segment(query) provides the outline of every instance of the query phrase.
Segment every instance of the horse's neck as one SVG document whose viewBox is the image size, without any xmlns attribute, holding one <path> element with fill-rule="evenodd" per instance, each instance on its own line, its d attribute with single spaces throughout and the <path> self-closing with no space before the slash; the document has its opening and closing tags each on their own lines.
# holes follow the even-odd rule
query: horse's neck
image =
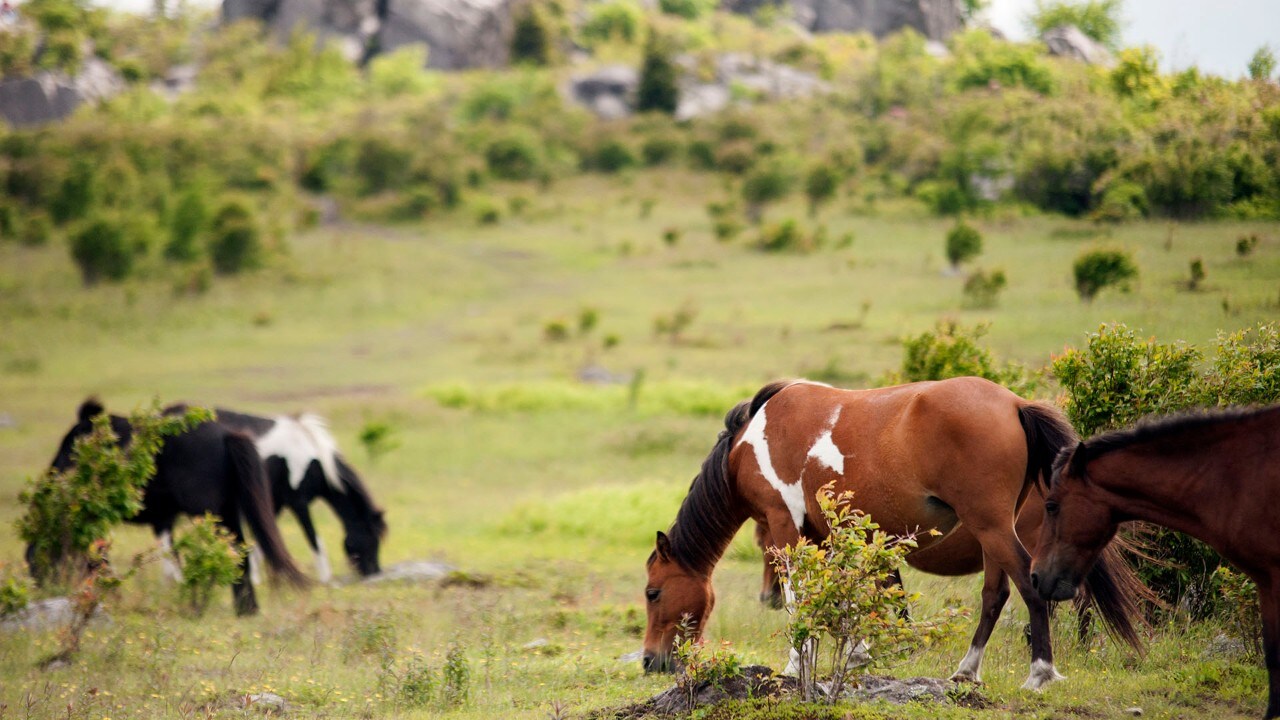
<svg viewBox="0 0 1280 720">
<path fill-rule="evenodd" d="M 1107 502 L 1121 519 L 1154 522 L 1188 534 L 1197 535 L 1203 530 L 1202 511 L 1217 504 L 1206 503 L 1207 497 L 1222 491 L 1222 474 L 1211 464 L 1179 462 L 1178 458 L 1162 456 L 1151 448 L 1138 448 L 1105 455 L 1090 464 L 1089 478 L 1107 497 Z"/>
</svg>

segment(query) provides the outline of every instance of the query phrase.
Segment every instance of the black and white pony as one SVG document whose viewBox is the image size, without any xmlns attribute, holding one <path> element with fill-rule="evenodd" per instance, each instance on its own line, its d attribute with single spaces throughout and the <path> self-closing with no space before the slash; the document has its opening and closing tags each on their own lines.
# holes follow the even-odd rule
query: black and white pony
<svg viewBox="0 0 1280 720">
<path fill-rule="evenodd" d="M 156 473 L 145 487 L 142 510 L 129 522 L 150 525 L 164 548 L 164 560 L 172 569 L 171 546 L 172 528 L 178 515 L 197 516 L 212 512 L 239 543 L 245 540 L 241 519 L 247 522 L 267 563 L 275 573 L 296 586 L 306 586 L 309 582 L 290 557 L 276 525 L 270 489 L 258 451 L 250 438 L 217 422 L 204 422 L 181 434 L 165 438 L 162 450 L 156 455 Z M 54 470 L 65 471 L 75 464 L 73 441 L 92 432 L 92 420 L 106 411 L 98 401 L 89 398 L 79 409 L 76 423 L 63 438 L 52 464 Z M 246 558 L 242 564 L 242 573 L 232 587 L 235 609 L 238 615 L 254 614 L 258 608 Z M 132 436 L 132 426 L 127 418 L 110 415 L 111 427 L 121 446 L 128 445 Z M 185 413 L 187 406 L 180 405 L 165 409 L 165 414 Z M 42 569 L 32 567 L 33 574 L 39 577 Z"/>
<path fill-rule="evenodd" d="M 360 478 L 340 454 L 323 418 L 315 414 L 281 415 L 269 418 L 219 408 L 216 412 L 217 423 L 252 437 L 270 480 L 276 515 L 287 506 L 297 518 L 315 555 L 317 578 L 326 583 L 332 579 L 332 572 L 323 541 L 317 534 L 309 510 L 310 503 L 317 498 L 323 499 L 333 510 L 343 525 L 345 533 L 344 549 L 351 565 L 363 577 L 380 572 L 379 555 L 380 543 L 386 532 L 383 510 L 378 507 Z"/>
</svg>

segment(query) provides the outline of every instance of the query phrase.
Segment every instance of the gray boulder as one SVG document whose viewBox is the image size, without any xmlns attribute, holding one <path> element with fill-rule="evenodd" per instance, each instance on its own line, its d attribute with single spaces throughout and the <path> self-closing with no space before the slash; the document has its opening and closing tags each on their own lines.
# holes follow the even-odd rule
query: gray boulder
<svg viewBox="0 0 1280 720">
<path fill-rule="evenodd" d="M 802 28 L 815 32 L 853 32 L 866 31 L 877 37 L 883 37 L 908 27 L 912 28 L 930 40 L 944 40 L 963 26 L 963 18 L 958 0 L 788 0 L 794 21 Z M 722 7 L 735 13 L 752 14 L 765 5 L 782 3 L 777 0 L 722 0 Z"/>
<path fill-rule="evenodd" d="M 32 601 L 24 608 L 12 614 L 0 618 L 0 631 L 9 632 L 40 632 L 57 630 L 71 623 L 76 613 L 74 605 L 70 598 L 60 597 L 44 600 Z M 95 610 L 93 618 L 95 622 L 109 621 L 109 618 L 100 607 Z"/>
<path fill-rule="evenodd" d="M 1064 25 L 1048 29 L 1042 34 L 1041 39 L 1047 47 L 1051 55 L 1073 59 L 1094 65 L 1110 66 L 1113 62 L 1113 56 L 1107 48 L 1090 37 L 1074 25 Z"/>
<path fill-rule="evenodd" d="M 569 87 L 569 94 L 572 100 L 585 107 L 603 119 L 616 119 L 627 116 L 632 112 L 639 80 L 639 73 L 631 67 L 622 65 L 612 65 L 587 74 L 576 76 L 571 79 Z"/>
<path fill-rule="evenodd" d="M 736 94 L 747 93 L 743 100 L 754 98 L 774 100 L 808 97 L 829 91 L 829 85 L 811 74 L 745 53 L 726 53 L 716 58 L 714 79 L 707 81 L 696 80 L 692 59 L 682 58 L 679 63 L 685 68 L 685 79 L 681 84 L 679 101 L 675 115 L 679 121 L 707 115 L 720 111 L 732 103 Z"/>
<path fill-rule="evenodd" d="M 109 98 L 123 90 L 126 84 L 121 76 L 109 64 L 90 54 L 75 77 L 69 77 L 61 73 L 42 72 L 28 78 L 18 78 L 0 81 L 0 116 L 14 127 L 33 127 L 61 120 L 85 102 L 98 102 Z"/>
<path fill-rule="evenodd" d="M 382 51 L 390 51 L 407 44 L 424 43 L 429 47 L 427 67 L 448 70 L 481 67 L 499 67 L 508 64 L 517 0 L 388 0 L 378 44 Z"/>
</svg>

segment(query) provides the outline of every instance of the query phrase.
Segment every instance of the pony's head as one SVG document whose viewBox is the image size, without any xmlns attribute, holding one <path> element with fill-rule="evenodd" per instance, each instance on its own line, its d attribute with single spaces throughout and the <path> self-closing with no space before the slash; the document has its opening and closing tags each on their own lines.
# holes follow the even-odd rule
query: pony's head
<svg viewBox="0 0 1280 720">
<path fill-rule="evenodd" d="M 356 572 L 365 577 L 380 573 L 379 552 L 381 540 L 386 531 L 383 509 L 370 509 L 368 522 L 353 522 L 348 525 L 344 545 L 344 550 L 351 565 Z"/>
<path fill-rule="evenodd" d="M 78 409 L 76 421 L 64 436 L 51 463 L 51 470 L 58 472 L 63 472 L 71 468 L 75 462 L 75 441 L 79 438 L 87 435 L 93 431 L 93 419 L 106 411 L 104 407 L 97 398 L 90 397 L 84 401 Z M 113 427 L 120 436 L 122 428 L 115 428 L 116 423 L 113 417 Z"/>
<path fill-rule="evenodd" d="M 647 561 L 647 581 L 645 589 L 647 624 L 642 662 L 645 672 L 668 672 L 674 670 L 673 651 L 683 624 L 698 640 L 714 605 L 714 592 L 709 575 L 693 572 L 675 559 L 670 541 L 664 532 L 658 532 L 655 549 Z"/>
<path fill-rule="evenodd" d="M 1074 597 L 1080 584 L 1117 531 L 1118 524 L 1109 507 L 1101 501 L 1087 474 L 1088 449 L 1085 443 L 1079 443 L 1074 450 L 1064 451 L 1056 461 L 1044 505 L 1044 518 L 1036 558 L 1032 565 L 1031 582 L 1043 599 L 1054 601 L 1068 600 Z"/>
</svg>

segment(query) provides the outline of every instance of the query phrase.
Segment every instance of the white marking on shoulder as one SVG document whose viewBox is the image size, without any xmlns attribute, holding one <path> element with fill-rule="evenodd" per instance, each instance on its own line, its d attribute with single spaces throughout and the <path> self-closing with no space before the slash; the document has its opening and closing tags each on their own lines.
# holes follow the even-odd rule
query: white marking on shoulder
<svg viewBox="0 0 1280 720">
<path fill-rule="evenodd" d="M 816 459 L 823 465 L 841 475 L 844 475 L 844 467 L 845 455 L 835 444 L 832 438 L 833 429 L 841 414 L 842 406 L 837 406 L 830 417 L 824 430 L 808 452 L 808 457 Z"/>
<path fill-rule="evenodd" d="M 329 484 L 338 490 L 342 490 L 336 467 L 336 442 L 329 433 L 323 419 L 318 415 L 307 413 L 296 418 L 282 415 L 274 418 L 275 423 L 267 433 L 256 439 L 255 445 L 263 459 L 273 456 L 282 457 L 288 468 L 290 486 L 297 490 L 312 460 L 318 461 Z"/>
<path fill-rule="evenodd" d="M 770 452 L 765 434 L 765 429 L 767 424 L 766 413 L 768 403 L 761 407 L 748 425 L 739 442 L 751 445 L 759 468 L 766 481 L 778 492 L 786 505 L 798 530 L 802 528 L 805 515 L 805 500 L 802 485 L 799 481 L 789 484 L 784 482 L 778 475 L 772 463 Z"/>
</svg>

